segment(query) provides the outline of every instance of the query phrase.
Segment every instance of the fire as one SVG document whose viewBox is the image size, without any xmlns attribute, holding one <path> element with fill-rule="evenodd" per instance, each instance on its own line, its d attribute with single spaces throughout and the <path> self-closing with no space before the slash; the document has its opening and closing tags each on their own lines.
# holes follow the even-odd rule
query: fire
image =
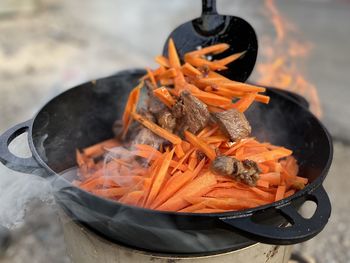
<svg viewBox="0 0 350 263">
<path fill-rule="evenodd" d="M 263 85 L 277 87 L 295 92 L 303 96 L 309 101 L 311 110 L 316 116 L 321 117 L 322 113 L 318 94 L 315 86 L 307 80 L 303 73 L 302 67 L 309 54 L 312 49 L 312 44 L 308 42 L 301 40 L 297 30 L 294 25 L 290 23 L 287 19 L 282 16 L 275 3 L 275 0 L 265 0 L 265 4 L 267 12 L 267 16 L 270 18 L 276 33 L 276 37 L 273 39 L 266 36 L 262 38 L 262 46 L 264 46 L 262 51 L 263 57 L 263 62 L 258 65 L 257 68 L 259 75 L 258 82 Z"/>
</svg>

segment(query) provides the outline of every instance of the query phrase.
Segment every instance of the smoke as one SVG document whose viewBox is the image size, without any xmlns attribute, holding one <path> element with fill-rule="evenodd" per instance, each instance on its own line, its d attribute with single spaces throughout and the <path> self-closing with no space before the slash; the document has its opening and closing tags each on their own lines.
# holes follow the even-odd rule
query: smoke
<svg viewBox="0 0 350 263">
<path fill-rule="evenodd" d="M 26 207 L 29 202 L 34 199 L 39 199 L 46 202 L 53 202 L 53 196 L 52 198 L 50 183 L 46 180 L 35 175 L 23 174 L 11 170 L 0 164 L 0 225 L 9 228 L 16 227 L 22 223 L 26 212 Z M 21 136 L 10 144 L 10 150 L 23 157 L 30 155 L 28 146 L 26 142 L 26 136 Z"/>
</svg>

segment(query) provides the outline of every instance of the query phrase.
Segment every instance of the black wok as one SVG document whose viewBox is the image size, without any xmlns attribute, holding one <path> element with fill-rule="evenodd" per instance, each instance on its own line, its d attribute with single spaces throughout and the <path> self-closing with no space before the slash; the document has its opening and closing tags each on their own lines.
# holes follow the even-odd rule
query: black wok
<svg viewBox="0 0 350 263">
<path fill-rule="evenodd" d="M 33 119 L 17 125 L 0 136 L 0 161 L 9 168 L 17 171 L 36 174 L 51 180 L 56 200 L 74 220 L 83 224 L 112 241 L 140 249 L 166 253 L 187 254 L 210 253 L 241 248 L 257 241 L 273 244 L 292 244 L 308 240 L 320 232 L 327 223 L 331 210 L 330 202 L 322 184 L 328 172 L 332 158 L 332 141 L 324 126 L 302 105 L 294 98 L 283 92 L 270 88 L 266 93 L 272 98 L 269 105 L 255 104 L 247 113 L 247 117 L 250 121 L 255 135 L 261 140 L 266 140 L 292 149 L 300 165 L 300 175 L 309 179 L 310 183 L 307 187 L 290 197 L 274 203 L 256 208 L 242 211 L 217 214 L 193 214 L 162 212 L 139 208 L 104 199 L 73 186 L 67 176 L 59 175 L 75 166 L 75 149 L 82 148 L 112 137 L 112 125 L 115 120 L 120 118 L 128 93 L 137 83 L 139 78 L 145 73 L 141 70 L 122 71 L 113 76 L 86 83 L 71 89 L 55 97 L 43 107 Z M 11 154 L 7 147 L 13 139 L 27 131 L 32 158 L 20 158 Z M 317 208 L 312 218 L 306 219 L 298 214 L 297 210 L 307 199 L 317 203 Z M 285 223 L 290 223 L 290 227 L 279 227 Z"/>
</svg>

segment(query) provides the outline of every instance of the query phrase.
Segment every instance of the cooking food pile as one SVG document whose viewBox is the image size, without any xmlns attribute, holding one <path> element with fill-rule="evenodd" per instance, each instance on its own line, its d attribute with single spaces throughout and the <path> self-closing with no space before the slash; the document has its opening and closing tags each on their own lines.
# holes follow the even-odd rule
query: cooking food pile
<svg viewBox="0 0 350 263">
<path fill-rule="evenodd" d="M 112 129 L 117 137 L 77 151 L 78 175 L 80 180 L 75 180 L 73 184 L 96 195 L 130 205 L 165 211 L 204 213 L 218 213 L 253 208 L 289 197 L 309 183 L 307 179 L 298 176 L 298 165 L 291 150 L 264 142 L 260 142 L 251 136 L 251 126 L 243 113 L 255 102 L 269 104 L 269 97 L 262 94 L 265 88 L 238 82 L 228 79 L 217 72 L 227 69 L 226 65 L 244 56 L 245 52 L 234 54 L 218 60 L 212 60 L 212 56 L 222 53 L 230 47 L 226 44 L 219 44 L 192 51 L 185 54 L 183 64 L 178 56 L 174 42 L 170 38 L 168 46 L 168 57 L 158 55 L 155 60 L 160 66 L 154 70 L 147 69 L 147 73 L 130 93 L 122 119 L 116 121 Z M 141 99 L 145 92 L 147 97 Z"/>
</svg>

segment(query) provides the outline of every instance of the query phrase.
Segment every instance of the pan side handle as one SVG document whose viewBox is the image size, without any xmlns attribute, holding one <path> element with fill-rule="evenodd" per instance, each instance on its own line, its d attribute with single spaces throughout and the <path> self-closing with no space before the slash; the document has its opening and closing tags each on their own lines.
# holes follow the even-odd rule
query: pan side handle
<svg viewBox="0 0 350 263">
<path fill-rule="evenodd" d="M 26 158 L 19 157 L 10 152 L 9 147 L 10 143 L 16 138 L 20 135 L 28 131 L 31 124 L 32 120 L 29 120 L 22 123 L 18 124 L 4 132 L 0 137 L 0 162 L 10 169 L 16 171 L 24 173 L 31 174 L 42 175 L 43 169 L 34 158 L 33 156 Z"/>
<path fill-rule="evenodd" d="M 281 207 L 275 208 L 277 212 L 289 222 L 291 226 L 282 227 L 260 224 L 252 220 L 253 214 L 239 218 L 220 218 L 220 220 L 230 227 L 251 239 L 264 243 L 280 245 L 290 245 L 306 241 L 317 235 L 325 226 L 327 223 L 331 213 L 331 204 L 328 196 L 322 185 L 310 193 L 309 193 L 305 200 L 313 201 L 318 205 L 314 214 L 311 218 L 305 218 L 300 215 L 292 204 L 288 204 Z"/>
</svg>

